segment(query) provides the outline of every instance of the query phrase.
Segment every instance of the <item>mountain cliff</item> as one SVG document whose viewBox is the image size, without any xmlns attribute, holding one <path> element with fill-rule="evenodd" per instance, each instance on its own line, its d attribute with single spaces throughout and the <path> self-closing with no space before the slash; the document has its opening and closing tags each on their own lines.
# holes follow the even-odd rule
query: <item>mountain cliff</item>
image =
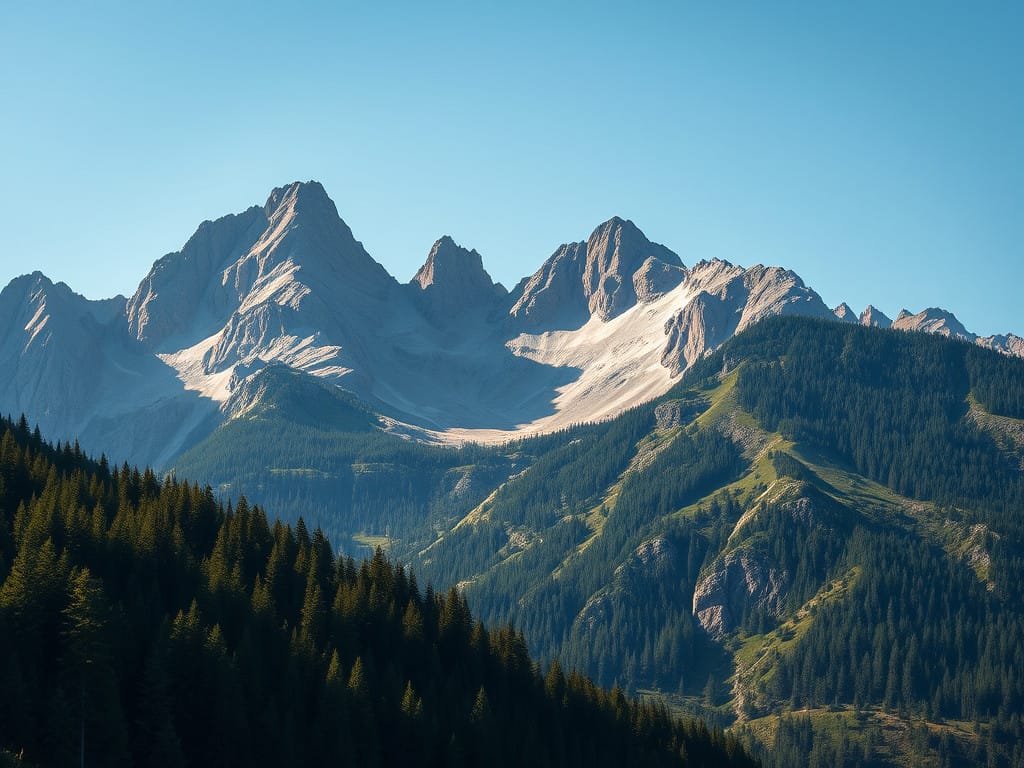
<svg viewBox="0 0 1024 768">
<path fill-rule="evenodd" d="M 576 327 L 594 315 L 607 322 L 636 305 L 638 301 L 649 302 L 677 286 L 687 274 L 678 255 L 663 246 L 650 242 L 632 221 L 614 217 L 596 228 L 587 241 L 562 245 L 534 275 L 519 285 L 510 314 L 526 327 Z"/>
<path fill-rule="evenodd" d="M 202 224 L 180 250 L 158 259 L 131 298 L 90 302 L 37 273 L 14 280 L 0 298 L 0 357 L 10 373 L 0 384 L 0 411 L 25 412 L 58 438 L 80 438 L 88 448 L 161 466 L 237 415 L 237 391 L 253 392 L 245 383 L 269 365 L 283 365 L 344 389 L 379 416 L 379 427 L 427 442 L 499 442 L 608 418 L 667 391 L 678 376 L 734 335 L 769 316 L 788 315 L 854 320 L 853 311 L 844 303 L 833 313 L 797 274 L 777 266 L 742 267 L 717 259 L 687 267 L 673 251 L 649 240 L 633 222 L 616 216 L 596 227 L 586 240 L 565 244 L 509 294 L 486 273 L 481 255 L 445 236 L 435 242 L 412 281 L 402 285 L 365 251 L 318 182 L 295 182 L 273 190 L 264 204 Z M 930 309 L 916 315 L 901 313 L 894 328 L 950 335 L 1010 354 L 1024 354 L 1024 342 L 1012 335 L 977 338 L 943 310 Z M 884 315 L 869 307 L 858 321 L 886 325 Z"/>
<path fill-rule="evenodd" d="M 446 235 L 435 242 L 430 251 L 426 261 L 409 283 L 415 300 L 419 303 L 432 322 L 444 324 L 465 321 L 467 312 L 492 309 L 508 292 L 502 285 L 494 283 L 483 267 L 482 257 L 474 250 L 468 250 L 456 244 L 452 238 Z"/>
</svg>

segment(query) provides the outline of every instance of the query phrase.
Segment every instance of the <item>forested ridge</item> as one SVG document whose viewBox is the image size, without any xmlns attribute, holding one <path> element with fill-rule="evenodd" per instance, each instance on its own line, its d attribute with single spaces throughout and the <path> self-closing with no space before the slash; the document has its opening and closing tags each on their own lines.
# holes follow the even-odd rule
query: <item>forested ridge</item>
<svg viewBox="0 0 1024 768">
<path fill-rule="evenodd" d="M 446 532 L 415 561 L 426 574 L 467 583 L 467 596 L 487 621 L 515 621 L 542 658 L 560 657 L 606 685 L 620 684 L 728 724 L 770 746 L 765 763 L 858 766 L 1024 765 L 1024 606 L 1019 589 L 1024 580 L 1024 432 L 1021 428 L 1024 362 L 942 338 L 796 318 L 760 322 L 701 363 L 668 395 L 601 428 L 577 430 L 502 487 L 473 515 Z M 720 613 L 701 627 L 697 613 L 707 605 Z"/>
<path fill-rule="evenodd" d="M 274 409 L 231 422 L 193 456 L 197 473 L 208 458 L 218 480 L 282 502 L 289 521 L 307 504 L 345 540 L 360 530 L 442 589 L 458 584 L 475 613 L 491 627 L 513 622 L 542 663 L 557 659 L 596 681 L 702 717 L 751 741 L 769 766 L 1024 766 L 1024 598 L 1024 362 L 946 338 L 785 316 L 756 324 L 693 367 L 668 394 L 612 420 L 495 448 L 424 446 L 373 430 L 353 432 L 307 417 L 304 396 L 276 401 Z M 284 453 L 267 450 L 269 434 L 285 444 Z"/>
<path fill-rule="evenodd" d="M 263 511 L 240 498 L 234 505 L 219 502 L 209 488 L 87 458 L 75 445 L 50 446 L 22 420 L 0 422 L 0 686 L 0 760 L 42 766 L 77 765 L 83 744 L 87 766 L 290 765 L 588 765 L 753 766 L 735 740 L 692 720 L 678 721 L 660 704 L 635 704 L 617 689 L 608 692 L 553 662 L 542 670 L 530 659 L 523 636 L 509 626 L 489 629 L 472 617 L 464 597 L 454 589 L 440 595 L 379 553 L 362 563 L 336 555 L 321 531 L 269 521 Z"/>
</svg>

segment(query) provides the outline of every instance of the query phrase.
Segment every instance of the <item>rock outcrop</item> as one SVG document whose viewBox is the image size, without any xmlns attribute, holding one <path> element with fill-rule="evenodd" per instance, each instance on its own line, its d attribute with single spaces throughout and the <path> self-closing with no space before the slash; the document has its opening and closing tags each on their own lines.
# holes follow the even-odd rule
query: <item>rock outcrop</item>
<svg viewBox="0 0 1024 768">
<path fill-rule="evenodd" d="M 850 306 L 845 302 L 843 302 L 833 309 L 833 313 L 840 321 L 850 323 L 858 323 L 859 319 Z"/>
<path fill-rule="evenodd" d="M 977 339 L 977 335 L 968 331 L 952 313 L 940 308 L 932 307 L 914 314 L 903 308 L 892 323 L 892 328 L 898 330 L 930 333 L 963 340 L 973 342 Z"/>
<path fill-rule="evenodd" d="M 685 278 L 687 273 L 684 267 L 665 262 L 653 256 L 649 256 L 633 275 L 633 287 L 638 301 L 642 303 L 649 303 L 665 295 L 677 287 Z"/>
<path fill-rule="evenodd" d="M 1011 356 L 1024 357 L 1024 338 L 1011 333 L 1003 335 L 995 335 L 977 338 L 976 341 L 979 345 Z"/>
<path fill-rule="evenodd" d="M 664 328 L 667 339 L 660 360 L 676 376 L 732 336 L 766 317 L 780 315 L 798 315 L 836 319 L 815 291 L 807 287 L 795 273 L 779 268 L 759 265 L 746 269 L 718 260 L 697 263 L 692 269 L 683 285 L 696 293 L 688 303 L 669 318 Z"/>
<path fill-rule="evenodd" d="M 264 208 L 254 206 L 242 213 L 204 222 L 186 243 L 181 251 L 164 256 L 155 263 L 127 304 L 127 319 L 130 333 L 148 347 L 165 352 L 176 344 L 187 346 L 212 332 L 228 318 L 240 301 L 238 287 L 228 282 L 225 270 L 249 251 L 266 228 L 268 221 Z"/>
<path fill-rule="evenodd" d="M 860 324 L 869 327 L 891 328 L 892 324 L 892 320 L 886 315 L 872 305 L 869 304 L 862 312 L 859 317 Z"/>
<path fill-rule="evenodd" d="M 409 283 L 415 299 L 432 321 L 443 324 L 458 321 L 467 312 L 482 308 L 491 308 L 508 293 L 503 286 L 494 283 L 484 268 L 480 254 L 475 250 L 468 250 L 456 244 L 450 236 L 445 235 L 434 243 L 426 261 Z"/>
<path fill-rule="evenodd" d="M 574 329 L 584 324 L 589 317 L 588 304 L 581 288 L 586 260 L 586 244 L 581 242 L 562 244 L 532 276 L 521 281 L 512 294 L 514 300 L 509 315 L 520 324 L 528 328 L 563 329 Z"/>
<path fill-rule="evenodd" d="M 551 326 L 577 327 L 593 315 L 607 322 L 634 306 L 639 301 L 651 301 L 675 287 L 686 274 L 678 256 L 667 248 L 649 241 L 632 221 L 614 217 L 596 228 L 585 243 L 572 243 L 561 246 L 536 273 L 519 286 L 510 314 L 528 327 Z"/>
<path fill-rule="evenodd" d="M 720 639 L 735 629 L 745 609 L 753 606 L 772 616 L 780 616 L 789 579 L 788 574 L 772 566 L 763 553 L 744 547 L 728 551 L 702 573 L 695 587 L 693 599 L 693 613 L 700 625 L 715 639 Z"/>
</svg>

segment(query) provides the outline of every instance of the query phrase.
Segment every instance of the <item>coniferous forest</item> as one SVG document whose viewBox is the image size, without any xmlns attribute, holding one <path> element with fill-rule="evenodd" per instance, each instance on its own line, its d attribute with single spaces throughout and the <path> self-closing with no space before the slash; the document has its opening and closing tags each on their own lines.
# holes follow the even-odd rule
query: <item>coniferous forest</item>
<svg viewBox="0 0 1024 768">
<path fill-rule="evenodd" d="M 292 2 L 0 3 L 0 233 L 0 768 L 1024 768 L 1024 0 L 989 3 L 399 3 Z"/>
<path fill-rule="evenodd" d="M 667 395 L 606 422 L 494 448 L 421 446 L 366 427 L 357 403 L 341 402 L 342 423 L 318 421 L 307 412 L 327 390 L 292 373 L 273 409 L 228 423 L 199 454 L 230 479 L 217 493 L 177 479 L 91 461 L 72 445 L 49 446 L 24 423 L 3 422 L 0 449 L 0 687 L 0 746 L 35 766 L 74 762 L 84 726 L 87 762 L 117 765 L 341 762 L 420 765 L 635 763 L 745 763 L 738 742 L 768 766 L 1021 765 L 1024 697 L 1024 526 L 1024 362 L 945 339 L 794 318 L 760 322 L 694 367 Z M 242 498 L 229 506 L 221 497 L 248 489 L 286 511 L 279 523 Z M 357 530 L 389 548 L 362 564 L 337 553 L 358 549 Z M 288 470 L 265 464 L 269 434 L 285 447 Z M 670 712 L 728 728 L 729 738 Z M 320 522 L 339 532 L 340 548 L 328 543 Z M 721 612 L 718 625 L 699 615 L 707 604 Z M 317 530 L 301 521 L 306 507 L 317 517 Z"/>
<path fill-rule="evenodd" d="M 24 421 L 0 423 L 0 764 L 43 766 L 88 765 L 116 766 L 349 765 L 371 766 L 754 765 L 735 740 L 694 721 L 673 719 L 663 705 L 635 703 L 617 689 L 606 691 L 554 662 L 541 670 L 530 658 L 523 637 L 511 626 L 487 628 L 474 619 L 457 589 L 440 595 L 379 553 L 364 562 L 337 556 L 321 531 L 269 521 L 263 511 L 242 499 L 224 506 L 208 488 L 86 458 L 76 445 L 50 445 Z"/>
<path fill-rule="evenodd" d="M 663 702 L 750 738 L 766 763 L 862 766 L 989 764 L 1010 768 L 1024 762 L 1024 609 L 1019 590 L 1024 575 L 1024 361 L 940 337 L 783 316 L 758 323 L 694 366 L 667 395 L 610 420 L 504 446 L 443 448 L 412 444 L 390 435 L 317 422 L 302 415 L 319 390 L 297 377 L 304 393 L 223 427 L 182 465 L 187 477 L 216 466 L 209 478 L 233 491 L 250 489 L 294 524 L 301 509 L 310 508 L 350 548 L 362 530 L 443 590 L 458 584 L 475 612 L 490 626 L 514 623 L 543 664 L 557 659 L 603 685 Z M 719 629 L 701 626 L 699 601 L 723 612 Z"/>
<path fill-rule="evenodd" d="M 648 693 L 725 724 L 765 746 L 765 764 L 826 766 L 961 765 L 1024 765 L 1024 608 L 1019 591 L 1024 579 L 1024 444 L 1021 429 L 1024 362 L 942 338 L 789 317 L 760 322 L 695 367 L 661 402 L 633 410 L 608 425 L 578 429 L 498 490 L 474 516 L 458 523 L 421 555 L 419 568 L 440 581 L 466 582 L 468 599 L 487 621 L 515 621 L 540 657 L 562 659 L 605 684 Z M 701 628 L 697 615 L 701 598 L 723 612 L 721 630 Z"/>
</svg>

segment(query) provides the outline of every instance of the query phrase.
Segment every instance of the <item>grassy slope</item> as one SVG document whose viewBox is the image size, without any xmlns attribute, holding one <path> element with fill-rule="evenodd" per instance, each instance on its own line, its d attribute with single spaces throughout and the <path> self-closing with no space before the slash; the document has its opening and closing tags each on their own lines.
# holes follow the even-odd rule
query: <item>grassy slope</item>
<svg viewBox="0 0 1024 768">
<path fill-rule="evenodd" d="M 626 478 L 640 471 L 683 430 L 718 430 L 730 436 L 743 450 L 749 468 L 738 479 L 680 509 L 663 521 L 666 526 L 672 518 L 691 518 L 721 492 L 733 495 L 748 512 L 736 525 L 727 547 L 739 536 L 748 516 L 795 484 L 792 479 L 779 476 L 771 456 L 783 452 L 801 463 L 813 474 L 815 486 L 841 504 L 882 525 L 895 525 L 937 544 L 985 581 L 984 558 L 975 557 L 984 533 L 953 521 L 934 505 L 906 498 L 848 468 L 835 457 L 815 452 L 761 428 L 754 417 L 739 406 L 735 390 L 738 371 L 734 371 L 713 388 L 684 392 L 685 397 L 706 399 L 707 408 L 688 425 L 654 430 L 637 444 L 626 471 L 592 500 L 592 505 L 582 517 L 590 534 L 564 555 L 550 572 L 536 574 L 536 581 L 560 578 L 567 566 L 598 541 Z M 797 644 L 813 622 L 816 610 L 825 603 L 846 600 L 859 575 L 858 565 L 821 586 L 816 594 L 766 634 L 736 633 L 724 643 L 734 666 L 728 684 L 731 697 L 711 708 L 699 696 L 680 696 L 646 688 L 637 692 L 642 696 L 659 698 L 680 711 L 714 713 L 737 720 L 733 727 L 755 737 L 770 747 L 780 718 L 791 714 L 786 704 L 765 702 L 762 687 L 775 672 L 774 661 Z M 929 723 L 874 709 L 859 715 L 847 709 L 803 712 L 818 725 L 855 741 L 866 739 L 878 757 L 897 765 L 927 765 L 931 756 L 914 735 L 914 728 L 926 728 L 933 732 L 947 731 L 958 740 L 972 741 L 984 735 L 957 722 Z M 542 531 L 465 583 L 464 587 L 494 571 L 514 565 L 526 550 L 543 542 Z M 487 521 L 502 490 L 501 486 L 455 525 L 457 529 Z M 746 717 L 747 710 L 774 706 L 775 711 L 759 717 Z M 985 418 L 974 403 L 975 418 Z M 885 744 L 872 742 L 881 732 Z"/>
</svg>

